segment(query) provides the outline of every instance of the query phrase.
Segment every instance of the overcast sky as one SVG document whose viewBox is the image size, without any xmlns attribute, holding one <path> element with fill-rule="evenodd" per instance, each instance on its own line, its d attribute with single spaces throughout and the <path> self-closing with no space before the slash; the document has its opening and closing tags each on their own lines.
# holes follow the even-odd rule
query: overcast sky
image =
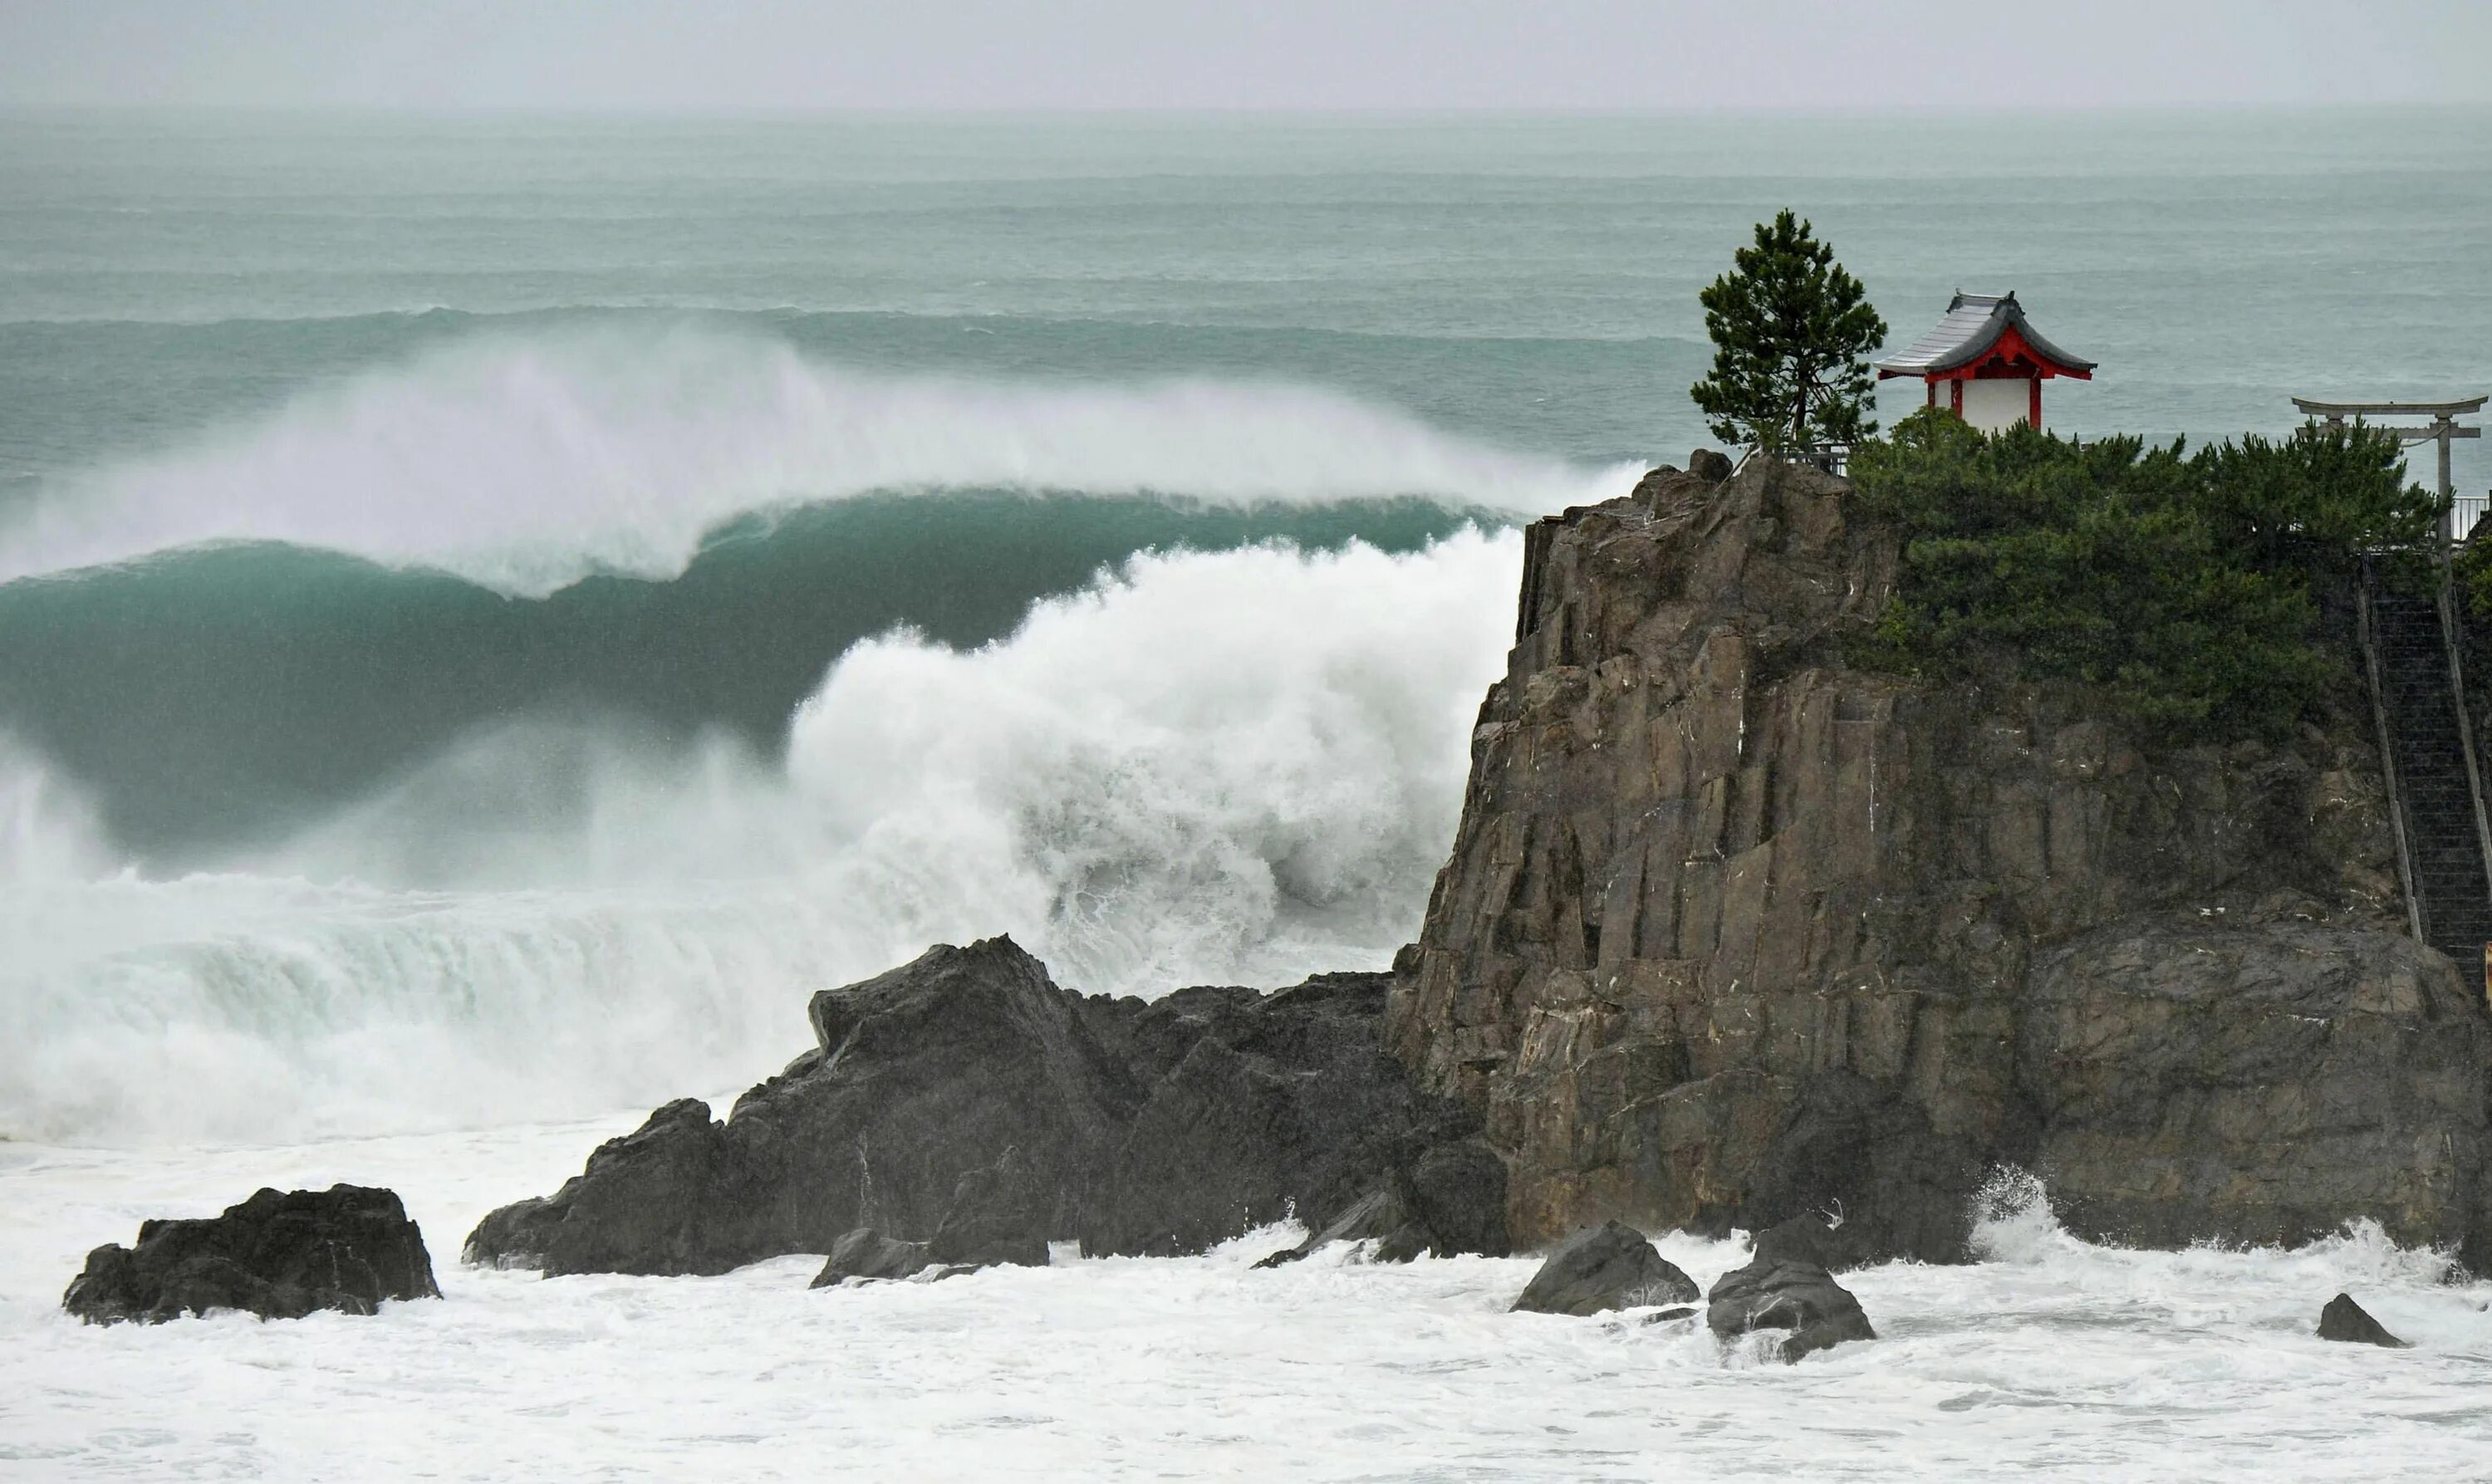
<svg viewBox="0 0 2492 1484">
<path fill-rule="evenodd" d="M 1987 108 L 2492 101 L 2492 0 L 1758 0 L 1724 4 L 1642 0 L 0 0 L 0 104 L 154 104 L 698 110 L 765 108 Z"/>
</svg>

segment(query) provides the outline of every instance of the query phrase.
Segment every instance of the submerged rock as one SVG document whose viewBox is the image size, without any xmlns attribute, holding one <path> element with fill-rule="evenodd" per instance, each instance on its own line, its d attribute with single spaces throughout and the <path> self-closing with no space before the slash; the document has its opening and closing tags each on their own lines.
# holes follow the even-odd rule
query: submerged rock
<svg viewBox="0 0 2492 1484">
<path fill-rule="evenodd" d="M 892 1281 L 912 1277 L 934 1264 L 925 1242 L 904 1241 L 863 1227 L 843 1235 L 832 1247 L 824 1265 L 808 1287 L 815 1288 L 832 1287 L 852 1278 Z"/>
<path fill-rule="evenodd" d="M 1700 1297 L 1700 1288 L 1681 1270 L 1668 1261 L 1643 1233 L 1616 1220 L 1576 1232 L 1552 1251 L 1510 1311 L 1584 1316 L 1616 1309 L 1687 1303 Z"/>
<path fill-rule="evenodd" d="M 1854 663 L 1896 590 L 1898 537 L 1841 478 L 1759 459 L 1726 479 L 1658 470 L 1627 495 L 1528 526 L 1515 648 L 1478 714 L 1462 822 L 1417 941 L 1397 959 L 1387 1033 L 1422 1086 L 1473 1109 L 1509 1171 L 1514 1239 L 1541 1243 L 1603 1219 L 1716 1234 L 1841 1210 L 1841 1261 L 1967 1258 L 1971 1197 L 2002 1163 L 2042 1171 L 2072 1232 L 2144 1243 L 2303 1241 L 2370 1216 L 2402 1244 L 2460 1245 L 2478 1267 L 2492 1262 L 2492 1024 L 2448 961 L 2407 936 L 2371 714 L 2353 667 L 2300 734 L 2279 741 L 2171 750 L 2121 733 L 2078 691 L 2015 683 L 1935 685 Z"/>
<path fill-rule="evenodd" d="M 2366 1344 L 2387 1348 L 2411 1348 L 2410 1343 L 2395 1336 L 2359 1306 L 2349 1294 L 2340 1292 L 2323 1308 L 2316 1333 L 2323 1340 Z"/>
<path fill-rule="evenodd" d="M 1323 1246 L 1346 1241 L 1374 1241 L 1371 1261 L 1396 1262 L 1466 1253 L 1503 1257 L 1507 1250 L 1502 1225 L 1503 1165 L 1490 1149 L 1474 1139 L 1436 1145 L 1409 1168 L 1390 1171 L 1385 1183 L 1356 1202 L 1296 1246 L 1272 1254 L 1254 1265 L 1266 1269 L 1301 1260 Z"/>
<path fill-rule="evenodd" d="M 1775 1351 L 1787 1363 L 1844 1342 L 1873 1340 L 1878 1337 L 1855 1297 L 1834 1281 L 1824 1267 L 1795 1259 L 1762 1256 L 1719 1280 L 1707 1296 L 1706 1323 L 1718 1339 L 1731 1340 L 1757 1331 L 1788 1331 Z"/>
<path fill-rule="evenodd" d="M 218 1310 L 240 1310 L 267 1319 L 295 1319 L 322 1310 L 371 1316 L 383 1300 L 440 1297 L 419 1227 L 407 1218 L 398 1196 L 390 1190 L 340 1184 L 324 1192 L 262 1190 L 214 1218 L 145 1221 L 134 1249 L 115 1244 L 97 1248 L 64 1295 L 63 1308 L 90 1323 L 159 1322 Z"/>
<path fill-rule="evenodd" d="M 1045 1263 L 1049 1241 L 1079 1239 L 1089 1253 L 1193 1253 L 1295 1211 L 1324 1225 L 1363 1196 L 1390 1184 L 1429 1227 L 1431 1250 L 1503 1251 L 1503 1164 L 1469 1138 L 1477 1124 L 1451 1102 L 1419 1095 L 1380 1043 L 1385 975 L 1328 974 L 1270 994 L 1229 989 L 1183 990 L 1155 1002 L 1071 994 L 1007 937 L 938 948 L 889 973 L 812 998 L 816 1048 L 742 1097 L 724 1122 L 697 1100 L 668 1104 L 635 1133 L 603 1145 L 560 1191 L 493 1211 L 467 1239 L 468 1261 L 569 1272 L 717 1273 L 771 1255 L 825 1250 L 861 1229 L 928 1247 L 940 1264 Z"/>
</svg>

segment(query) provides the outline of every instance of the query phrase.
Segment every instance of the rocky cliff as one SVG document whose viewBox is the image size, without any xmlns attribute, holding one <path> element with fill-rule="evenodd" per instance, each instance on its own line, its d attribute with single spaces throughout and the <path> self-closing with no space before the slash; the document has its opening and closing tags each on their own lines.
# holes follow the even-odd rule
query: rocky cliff
<svg viewBox="0 0 2492 1484">
<path fill-rule="evenodd" d="M 1463 821 L 1419 938 L 1397 963 L 1386 1033 L 1423 1084 L 1473 1109 L 1509 1165 L 1508 1228 L 1523 1244 L 1614 1216 L 1649 1228 L 1761 1228 L 1810 1209 L 1839 1212 L 1857 1255 L 1961 1256 L 1974 1190 L 2002 1163 L 2033 1168 L 2075 1231 L 2151 1243 L 2296 1240 L 2369 1216 L 2400 1239 L 2487 1249 L 2486 1015 L 2450 963 L 2403 935 L 2390 836 L 2359 690 L 2292 743 L 2158 752 L 2132 744 L 2069 693 L 2010 683 L 1936 687 L 1846 666 L 1847 641 L 1873 623 L 1897 580 L 1896 535 L 1859 512 L 1845 482 L 1811 470 L 1757 463 L 1724 483 L 1660 470 L 1628 496 L 1529 527 L 1516 648 L 1480 711 Z"/>
</svg>

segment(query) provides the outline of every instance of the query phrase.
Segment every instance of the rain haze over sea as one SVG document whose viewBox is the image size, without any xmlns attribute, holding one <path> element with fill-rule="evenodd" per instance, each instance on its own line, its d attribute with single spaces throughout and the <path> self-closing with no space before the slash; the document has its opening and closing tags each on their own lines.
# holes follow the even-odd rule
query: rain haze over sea
<svg viewBox="0 0 2492 1484">
<path fill-rule="evenodd" d="M 1459 814 L 1472 715 L 1511 638 L 1521 520 L 1614 494 L 1709 438 L 1685 395 L 1709 359 L 1695 297 L 1762 216 L 1796 207 L 1863 281 L 1900 345 L 1964 290 L 2013 290 L 2051 338 L 2102 369 L 2045 394 L 2055 430 L 2206 440 L 2292 427 L 2294 395 L 2423 400 L 2492 391 L 2492 110 L 2455 105 L 2002 114 L 616 116 L 11 109 L 0 134 L 0 1475 L 817 1477 L 827 1458 L 867 1476 L 1712 1477 L 1764 1467 L 1807 1479 L 2025 1470 L 2072 1478 L 2480 1476 L 2492 1469 L 2492 1291 L 2362 1229 L 2302 1252 L 2114 1253 L 2064 1236 L 2030 1190 L 1987 1215 L 1988 1263 L 1859 1274 L 1885 1341 L 1783 1371 L 1629 1325 L 1504 1316 L 1528 1259 L 1247 1271 L 1277 1232 L 1193 1260 L 1085 1262 L 827 1296 L 789 1259 L 720 1279 L 535 1278 L 459 1266 L 457 1240 L 487 1207 L 549 1188 L 658 1101 L 743 1087 L 809 1043 L 804 996 L 949 942 L 1009 931 L 1071 988 L 1136 994 L 1380 966 L 1413 935 Z M 81 1254 L 153 1215 L 213 1211 L 253 1186 L 386 1182 L 425 1225 L 450 1302 L 267 1326 L 230 1316 L 157 1333 L 82 1329 L 57 1308 Z M 2418 1348 L 2350 1357 L 2308 1338 L 2315 1301 L 2348 1287 Z M 1700 1282 L 1741 1261 L 1739 1243 L 1669 1239 Z M 2465 446 L 2459 488 L 2482 492 L 2492 460 Z"/>
</svg>

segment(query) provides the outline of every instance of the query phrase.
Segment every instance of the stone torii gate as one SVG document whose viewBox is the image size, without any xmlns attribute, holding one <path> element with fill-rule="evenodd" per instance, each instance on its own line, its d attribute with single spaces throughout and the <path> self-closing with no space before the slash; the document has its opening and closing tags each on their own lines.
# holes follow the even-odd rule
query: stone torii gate
<svg viewBox="0 0 2492 1484">
<path fill-rule="evenodd" d="M 2376 425 L 2408 445 L 2436 441 L 2438 447 L 2437 489 L 2442 504 L 2443 536 L 2450 546 L 2463 536 L 2454 524 L 2455 495 L 2451 471 L 2451 440 L 2479 438 L 2480 427 L 2456 424 L 2456 416 L 2478 412 L 2492 397 L 2478 396 L 2472 399 L 2444 402 L 2374 402 L 2343 403 L 2293 398 L 2297 408 L 2306 416 L 2321 418 L 2331 428 L 2341 427 L 2348 417 L 2425 417 L 2431 420 L 2422 426 Z"/>
</svg>

